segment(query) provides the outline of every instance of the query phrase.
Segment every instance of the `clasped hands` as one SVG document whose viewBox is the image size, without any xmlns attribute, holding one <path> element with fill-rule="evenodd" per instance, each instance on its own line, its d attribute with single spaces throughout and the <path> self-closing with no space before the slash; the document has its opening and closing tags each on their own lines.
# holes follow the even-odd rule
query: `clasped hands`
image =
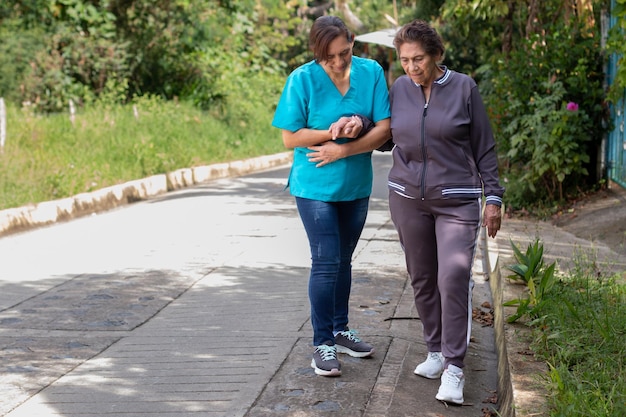
<svg viewBox="0 0 626 417">
<path fill-rule="evenodd" d="M 340 137 L 347 138 L 357 138 L 362 130 L 363 126 L 361 118 L 357 116 L 344 117 L 340 118 L 335 122 L 330 125 L 328 131 L 331 135 L 331 140 L 327 141 L 322 144 L 308 147 L 312 152 L 306 154 L 310 162 L 316 163 L 316 167 L 324 166 L 344 157 L 342 153 L 342 147 L 333 141 Z"/>
</svg>

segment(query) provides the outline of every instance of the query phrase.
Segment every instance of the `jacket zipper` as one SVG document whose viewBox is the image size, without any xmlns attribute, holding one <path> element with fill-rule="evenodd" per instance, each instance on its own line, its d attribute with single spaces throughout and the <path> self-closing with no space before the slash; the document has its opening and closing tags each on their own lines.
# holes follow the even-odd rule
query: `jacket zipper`
<svg viewBox="0 0 626 417">
<path fill-rule="evenodd" d="M 425 200 L 425 183 L 426 183 L 425 179 L 427 167 L 427 154 L 425 148 L 425 119 L 427 115 L 428 101 L 425 101 L 424 108 L 422 116 L 421 135 L 422 157 L 424 162 L 423 166 L 421 182 L 421 200 Z"/>
</svg>

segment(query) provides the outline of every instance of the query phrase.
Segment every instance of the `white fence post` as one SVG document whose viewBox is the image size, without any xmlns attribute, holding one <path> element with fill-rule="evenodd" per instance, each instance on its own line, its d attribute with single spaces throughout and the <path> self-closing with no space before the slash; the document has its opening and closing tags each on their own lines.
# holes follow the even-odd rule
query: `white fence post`
<svg viewBox="0 0 626 417">
<path fill-rule="evenodd" d="M 4 100 L 3 98 L 0 98 L 0 153 L 4 153 L 4 147 L 6 139 L 6 109 L 5 105 Z"/>
<path fill-rule="evenodd" d="M 69 103 L 70 119 L 71 123 L 74 124 L 75 118 L 75 107 L 74 103 L 72 99 L 69 99 Z"/>
</svg>

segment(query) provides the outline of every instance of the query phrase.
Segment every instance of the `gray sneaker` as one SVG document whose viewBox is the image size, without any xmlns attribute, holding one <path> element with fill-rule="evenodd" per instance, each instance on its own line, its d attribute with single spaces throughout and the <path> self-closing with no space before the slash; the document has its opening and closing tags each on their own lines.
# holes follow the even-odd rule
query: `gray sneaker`
<svg viewBox="0 0 626 417">
<path fill-rule="evenodd" d="M 341 367 L 336 354 L 337 353 L 335 345 L 324 344 L 322 345 L 316 346 L 311 363 L 311 367 L 314 368 L 316 374 L 323 376 L 341 376 Z"/>
<path fill-rule="evenodd" d="M 335 343 L 338 353 L 345 353 L 353 357 L 362 358 L 371 356 L 374 352 L 374 348 L 366 342 L 364 342 L 356 336 L 356 331 L 348 329 L 335 335 Z"/>
</svg>

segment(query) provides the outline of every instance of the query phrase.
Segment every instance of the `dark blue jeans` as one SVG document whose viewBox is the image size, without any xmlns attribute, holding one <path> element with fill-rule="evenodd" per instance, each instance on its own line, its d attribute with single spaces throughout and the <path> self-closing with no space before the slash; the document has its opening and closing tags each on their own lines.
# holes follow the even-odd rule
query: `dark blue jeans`
<svg viewBox="0 0 626 417">
<path fill-rule="evenodd" d="M 348 324 L 349 299 L 352 279 L 351 270 L 352 256 L 364 226 L 367 215 L 369 198 L 343 202 L 326 202 L 296 197 L 296 203 L 309 240 L 312 263 L 309 281 L 309 296 L 311 307 L 311 319 L 313 330 L 313 343 L 315 347 L 327 341 L 335 342 L 333 333 L 345 330 Z"/>
</svg>

